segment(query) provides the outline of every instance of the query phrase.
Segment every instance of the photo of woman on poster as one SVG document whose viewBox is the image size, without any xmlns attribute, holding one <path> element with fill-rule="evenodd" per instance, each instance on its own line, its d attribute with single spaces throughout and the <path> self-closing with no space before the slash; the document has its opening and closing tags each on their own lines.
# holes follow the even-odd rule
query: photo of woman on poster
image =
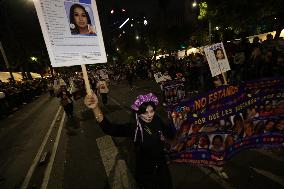
<svg viewBox="0 0 284 189">
<path fill-rule="evenodd" d="M 84 7 L 83 5 L 78 4 L 74 4 L 70 7 L 69 18 L 71 34 L 74 35 L 83 34 L 96 35 L 97 33 L 94 26 L 92 25 L 89 13 L 87 10 L 88 10 L 88 7 Z"/>
<path fill-rule="evenodd" d="M 221 48 L 217 48 L 215 51 L 215 56 L 217 61 L 219 61 L 225 59 L 225 56 L 223 50 Z"/>
</svg>

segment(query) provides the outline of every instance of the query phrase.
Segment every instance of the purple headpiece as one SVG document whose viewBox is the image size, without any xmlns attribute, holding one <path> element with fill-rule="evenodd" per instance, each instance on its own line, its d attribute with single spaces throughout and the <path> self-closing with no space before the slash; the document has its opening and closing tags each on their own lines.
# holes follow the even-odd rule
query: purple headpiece
<svg viewBox="0 0 284 189">
<path fill-rule="evenodd" d="M 136 111 L 138 111 L 141 104 L 143 104 L 145 102 L 152 102 L 156 105 L 158 105 L 159 102 L 157 97 L 152 93 L 150 93 L 143 95 L 139 95 L 132 105 L 131 108 Z M 140 132 L 142 143 L 143 141 L 143 129 L 138 117 L 137 113 L 135 114 L 136 118 L 137 126 L 135 132 L 134 141 L 135 143 L 137 139 L 137 135 L 139 131 Z"/>
<path fill-rule="evenodd" d="M 138 111 L 141 104 L 143 104 L 145 102 L 152 102 L 156 105 L 158 105 L 159 102 L 157 97 L 152 93 L 150 93 L 143 95 L 139 95 L 132 105 L 131 106 L 132 109 L 136 111 Z"/>
</svg>

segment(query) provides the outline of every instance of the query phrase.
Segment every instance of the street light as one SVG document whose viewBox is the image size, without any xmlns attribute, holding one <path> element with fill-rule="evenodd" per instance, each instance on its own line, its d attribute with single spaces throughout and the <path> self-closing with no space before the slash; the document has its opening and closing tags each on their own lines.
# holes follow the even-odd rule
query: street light
<svg viewBox="0 0 284 189">
<path fill-rule="evenodd" d="M 144 23 L 145 27 L 148 23 L 148 22 L 145 18 Z"/>
<path fill-rule="evenodd" d="M 38 58 L 33 56 L 29 58 L 32 59 L 30 60 L 37 62 Z"/>
<path fill-rule="evenodd" d="M 138 40 L 141 38 L 137 35 L 136 38 Z"/>
<path fill-rule="evenodd" d="M 195 3 L 194 1 L 192 4 L 192 8 L 193 6 L 195 8 L 197 5 L 196 1 Z"/>
</svg>

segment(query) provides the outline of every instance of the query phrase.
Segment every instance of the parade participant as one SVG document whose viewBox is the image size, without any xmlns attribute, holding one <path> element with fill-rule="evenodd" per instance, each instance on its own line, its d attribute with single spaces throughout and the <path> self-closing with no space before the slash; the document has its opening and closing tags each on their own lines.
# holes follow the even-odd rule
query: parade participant
<svg viewBox="0 0 284 189">
<path fill-rule="evenodd" d="M 69 17 L 70 21 L 70 29 L 72 34 L 90 34 L 95 35 L 96 33 L 95 29 L 91 24 L 91 20 L 89 14 L 86 10 L 85 7 L 79 4 L 73 4 L 70 9 L 70 13 Z"/>
<path fill-rule="evenodd" d="M 48 90 L 50 94 L 50 98 L 51 97 L 55 96 L 54 91 L 54 87 L 52 82 L 51 81 L 48 85 Z"/>
<path fill-rule="evenodd" d="M 174 135 L 170 130 L 155 113 L 156 107 L 158 104 L 158 99 L 155 95 L 151 93 L 143 95 L 139 95 L 131 106 L 136 123 L 119 124 L 111 123 L 103 114 L 98 104 L 98 98 L 94 93 L 91 95 L 86 95 L 85 102 L 86 106 L 92 109 L 96 119 L 104 132 L 109 135 L 119 137 L 130 137 L 134 139 L 136 160 L 136 173 L 135 175 L 138 186 L 142 189 L 167 189 L 172 188 L 172 184 L 170 174 L 167 165 L 164 150 L 165 138 L 172 139 Z"/>
<path fill-rule="evenodd" d="M 133 90 L 133 85 L 134 73 L 132 69 L 132 68 L 129 67 L 126 74 L 126 78 L 130 87 L 131 90 Z"/>
<path fill-rule="evenodd" d="M 67 89 L 68 88 L 64 85 L 61 85 L 57 95 L 58 98 L 60 98 L 60 104 L 63 106 L 64 110 L 68 117 L 73 117 L 73 103 L 72 96 Z"/>
<path fill-rule="evenodd" d="M 97 83 L 97 90 L 98 92 L 101 96 L 103 104 L 106 105 L 108 101 L 108 94 L 109 90 L 107 84 L 107 83 L 104 79 L 100 79 Z"/>
</svg>

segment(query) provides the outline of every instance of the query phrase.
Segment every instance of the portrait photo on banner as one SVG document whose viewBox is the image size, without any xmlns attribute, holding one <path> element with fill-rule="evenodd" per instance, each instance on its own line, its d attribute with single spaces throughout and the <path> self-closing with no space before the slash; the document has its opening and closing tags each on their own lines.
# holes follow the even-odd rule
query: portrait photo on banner
<svg viewBox="0 0 284 189">
<path fill-rule="evenodd" d="M 69 23 L 70 30 L 72 35 L 76 35 L 93 36 L 97 36 L 97 33 L 94 20 L 93 12 L 90 4 L 75 3 L 70 1 L 65 1 L 64 3 L 67 16 Z"/>
</svg>

